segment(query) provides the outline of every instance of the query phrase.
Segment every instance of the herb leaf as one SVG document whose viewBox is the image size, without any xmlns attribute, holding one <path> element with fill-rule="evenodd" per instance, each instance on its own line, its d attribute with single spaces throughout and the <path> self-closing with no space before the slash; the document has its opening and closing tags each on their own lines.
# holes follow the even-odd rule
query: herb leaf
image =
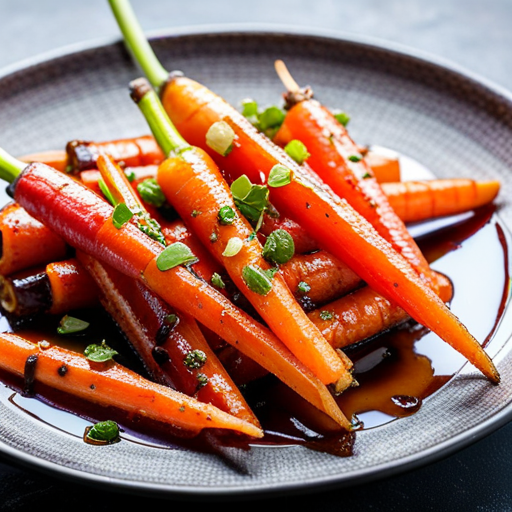
<svg viewBox="0 0 512 512">
<path fill-rule="evenodd" d="M 102 344 L 92 344 L 87 346 L 84 351 L 84 356 L 88 359 L 94 362 L 105 362 L 110 360 L 119 353 L 107 345 L 103 339 Z"/>
<path fill-rule="evenodd" d="M 282 229 L 277 229 L 268 236 L 262 252 L 263 257 L 268 261 L 279 264 L 283 264 L 289 261 L 293 257 L 295 250 L 294 241 L 290 234 L 286 231 Z"/>
<path fill-rule="evenodd" d="M 270 171 L 268 179 L 268 186 L 276 188 L 281 187 L 287 185 L 291 182 L 292 175 L 292 171 L 288 168 L 281 164 L 276 164 Z"/>
<path fill-rule="evenodd" d="M 143 201 L 158 208 L 164 205 L 166 198 L 161 188 L 156 179 L 152 178 L 147 178 L 141 182 L 137 185 L 137 189 Z"/>
<path fill-rule="evenodd" d="M 119 203 L 114 209 L 112 220 L 113 223 L 116 228 L 119 229 L 125 224 L 130 221 L 133 216 L 133 213 L 128 207 L 125 203 Z"/>
<path fill-rule="evenodd" d="M 189 351 L 184 359 L 184 364 L 187 368 L 191 369 L 195 369 L 200 368 L 206 363 L 207 359 L 207 355 L 202 351 L 198 349 Z"/>
<path fill-rule="evenodd" d="M 346 127 L 348 124 L 350 120 L 350 116 L 347 113 L 339 111 L 334 113 L 334 116 L 339 123 Z"/>
<path fill-rule="evenodd" d="M 219 289 L 223 289 L 225 288 L 225 284 L 221 276 L 216 271 L 212 276 L 210 281 L 212 285 L 213 286 Z"/>
<path fill-rule="evenodd" d="M 228 224 L 232 224 L 236 217 L 236 214 L 234 210 L 228 205 L 227 205 L 220 208 L 218 214 L 218 218 L 221 224 L 228 225 Z"/>
<path fill-rule="evenodd" d="M 255 265 L 248 265 L 243 268 L 242 273 L 243 279 L 250 290 L 264 296 L 270 292 L 272 288 L 272 278 L 276 271 L 266 271 Z"/>
<path fill-rule="evenodd" d="M 311 286 L 307 283 L 303 281 L 302 281 L 298 283 L 298 290 L 302 293 L 307 293 L 311 290 Z"/>
<path fill-rule="evenodd" d="M 257 224 L 257 230 L 260 227 L 263 214 L 268 204 L 269 191 L 267 187 L 263 185 L 253 185 L 246 175 L 242 175 L 232 183 L 231 190 L 236 206 L 240 211 L 249 221 Z"/>
<path fill-rule="evenodd" d="M 83 331 L 90 325 L 89 322 L 84 321 L 80 319 L 67 315 L 65 315 L 61 320 L 58 328 L 57 329 L 58 334 L 70 334 Z"/>
<path fill-rule="evenodd" d="M 289 142 L 284 148 L 286 153 L 294 160 L 300 165 L 304 163 L 310 155 L 306 147 L 300 140 L 294 139 Z"/>
<path fill-rule="evenodd" d="M 198 258 L 193 253 L 189 247 L 181 242 L 175 242 L 164 249 L 157 258 L 156 263 L 159 270 L 164 271 L 169 270 L 180 265 L 190 265 L 197 262 Z"/>
<path fill-rule="evenodd" d="M 93 427 L 89 429 L 87 433 L 87 437 L 95 441 L 113 442 L 119 438 L 120 429 L 117 423 L 111 420 L 107 420 L 96 423 Z"/>
</svg>

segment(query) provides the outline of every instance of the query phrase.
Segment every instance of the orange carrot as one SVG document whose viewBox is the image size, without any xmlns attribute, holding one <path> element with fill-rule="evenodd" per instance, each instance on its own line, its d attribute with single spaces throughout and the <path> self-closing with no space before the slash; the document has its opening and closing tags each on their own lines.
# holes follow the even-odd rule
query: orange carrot
<svg viewBox="0 0 512 512">
<path fill-rule="evenodd" d="M 41 383 L 72 395 L 99 405 L 116 407 L 130 414 L 135 414 L 155 420 L 184 431 L 195 434 L 206 428 L 214 428 L 227 429 L 260 439 L 264 435 L 261 429 L 250 423 L 228 414 L 211 405 L 203 403 L 167 387 L 153 383 L 113 361 L 100 364 L 91 362 L 81 355 L 56 346 L 47 347 L 45 342 L 34 344 L 16 335 L 4 333 L 0 335 L 0 368 L 26 380 L 34 381 L 34 392 L 37 392 L 37 384 Z"/>
<path fill-rule="evenodd" d="M 371 169 L 376 180 L 381 184 L 389 182 L 397 182 L 401 180 L 401 171 L 399 158 L 377 150 L 369 149 L 364 155 L 364 159 Z"/>
<path fill-rule="evenodd" d="M 67 254 L 68 247 L 62 239 L 41 223 L 32 217 L 21 207 L 15 203 L 9 203 L 1 209 L 0 214 L 1 255 L 0 260 L 0 275 L 6 276 L 21 270 L 65 258 Z"/>
<path fill-rule="evenodd" d="M 477 208 L 493 201 L 499 192 L 500 186 L 499 181 L 479 181 L 468 179 L 436 179 L 424 181 L 410 181 L 387 183 L 382 183 L 382 188 L 395 212 L 399 215 L 404 222 L 415 222 L 447 215 L 453 215 Z"/>
<path fill-rule="evenodd" d="M 117 162 L 124 167 L 133 167 L 159 164 L 165 157 L 153 137 L 149 136 L 142 136 L 128 139 L 123 139 L 111 141 L 98 142 L 80 141 L 76 140 L 68 142 L 66 146 L 67 158 L 70 171 L 77 172 L 96 168 L 96 161 L 99 154 L 104 153 L 108 154 Z"/>
<path fill-rule="evenodd" d="M 363 287 L 337 300 L 312 311 L 308 315 L 331 345 L 336 348 L 342 348 L 367 339 L 393 327 L 409 319 L 408 314 L 401 308 L 383 297 L 367 286 Z M 453 289 L 450 281 L 444 276 L 440 275 L 439 281 L 440 285 L 439 290 L 441 300 L 447 303 L 452 297 Z"/>
<path fill-rule="evenodd" d="M 40 152 L 29 154 L 22 156 L 19 159 L 27 164 L 35 162 L 43 163 L 51 167 L 63 172 L 66 170 L 68 164 L 68 160 L 66 151 L 62 150 L 49 150 Z"/>
<path fill-rule="evenodd" d="M 75 180 L 42 164 L 33 164 L 23 169 L 23 164 L 15 164 L 18 170 L 23 170 L 16 181 L 15 199 L 34 216 L 49 226 L 72 246 L 119 270 L 126 275 L 144 281 L 150 289 L 174 308 L 186 311 L 207 327 L 272 373 L 345 429 L 350 429 L 350 424 L 340 411 L 328 389 L 303 365 L 292 354 L 271 332 L 235 306 L 216 290 L 180 265 L 164 272 L 159 269 L 156 261 L 162 252 L 163 246 L 142 233 L 136 226 L 129 222 L 118 229 L 112 222 L 113 208 L 97 195 Z M 4 163 L 11 174 L 15 172 L 11 165 Z"/>
</svg>

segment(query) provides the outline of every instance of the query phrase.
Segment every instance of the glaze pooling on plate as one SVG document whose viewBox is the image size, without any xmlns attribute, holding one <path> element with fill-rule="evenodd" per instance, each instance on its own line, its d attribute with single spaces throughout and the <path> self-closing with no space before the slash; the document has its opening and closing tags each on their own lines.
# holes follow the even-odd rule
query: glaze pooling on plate
<svg viewBox="0 0 512 512">
<path fill-rule="evenodd" d="M 283 59 L 299 83 L 313 85 L 317 98 L 330 108 L 341 108 L 351 115 L 350 133 L 358 143 L 389 147 L 419 161 L 440 177 L 471 177 L 479 179 L 499 179 L 503 185 L 500 198 L 509 196 L 512 160 L 507 147 L 512 135 L 512 105 L 510 97 L 462 74 L 411 55 L 359 41 L 285 33 L 241 31 L 161 37 L 153 44 L 166 69 L 180 69 L 236 105 L 245 97 L 254 97 L 260 105 L 274 104 L 283 91 L 272 64 L 277 57 Z M 81 439 L 34 420 L 9 401 L 13 391 L 0 387 L 0 447 L 7 455 L 58 474 L 140 492 L 190 496 L 265 493 L 310 489 L 330 485 L 342 485 L 390 474 L 431 461 L 497 428 L 510 417 L 512 358 L 509 340 L 512 324 L 508 314 L 488 347 L 502 376 L 502 385 L 492 386 L 468 365 L 440 391 L 425 401 L 418 414 L 357 434 L 353 457 L 339 458 L 299 447 L 281 448 L 255 447 L 249 451 L 228 449 L 229 455 L 243 471 L 237 471 L 217 457 L 188 451 L 156 448 L 127 442 L 104 447 L 87 446 Z M 103 45 L 35 64 L 0 78 L 0 121 L 2 128 L 2 146 L 14 155 L 64 146 L 72 138 L 96 140 L 135 136 L 148 132 L 144 121 L 128 96 L 127 84 L 140 75 L 120 43 Z M 510 229 L 512 207 L 501 200 L 499 216 L 503 224 Z"/>
</svg>

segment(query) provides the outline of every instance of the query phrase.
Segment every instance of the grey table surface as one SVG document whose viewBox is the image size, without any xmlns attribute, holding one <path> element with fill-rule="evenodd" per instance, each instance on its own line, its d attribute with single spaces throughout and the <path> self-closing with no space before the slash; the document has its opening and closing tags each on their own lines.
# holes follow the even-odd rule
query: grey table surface
<svg viewBox="0 0 512 512">
<path fill-rule="evenodd" d="M 354 1 L 318 0 L 314 2 L 302 0 L 219 0 L 212 2 L 201 0 L 131 0 L 144 29 L 151 30 L 204 25 L 251 23 L 277 24 L 366 36 L 404 45 L 446 59 L 507 89 L 512 89 L 512 0 L 364 0 Z M 348 509 L 395 511 L 400 510 L 503 511 L 512 510 L 512 424 L 508 424 L 480 441 L 449 457 L 411 472 L 365 485 L 298 496 L 275 497 L 261 502 L 265 507 L 297 507 L 301 510 L 312 507 L 326 511 Z M 106 0 L 0 0 L 0 69 L 61 47 L 119 35 Z M 66 482 L 0 458 L 0 510 L 10 511 L 27 510 L 35 506 L 56 505 L 61 509 L 75 506 L 79 495 L 94 511 L 108 510 L 114 505 L 124 507 L 150 507 L 169 503 L 160 499 L 125 495 L 105 489 L 94 490 L 75 482 Z M 237 507 L 246 505 L 230 503 L 223 506 Z"/>
</svg>

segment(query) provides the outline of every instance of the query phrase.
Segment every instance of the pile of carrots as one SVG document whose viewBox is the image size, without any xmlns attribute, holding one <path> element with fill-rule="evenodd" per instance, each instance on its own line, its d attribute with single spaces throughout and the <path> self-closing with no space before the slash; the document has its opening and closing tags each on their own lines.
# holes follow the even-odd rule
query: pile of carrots
<svg viewBox="0 0 512 512">
<path fill-rule="evenodd" d="M 344 123 L 314 98 L 311 89 L 297 86 L 281 61 L 275 67 L 285 86 L 285 118 L 270 135 L 216 94 L 179 73 L 169 75 L 155 59 L 126 1 L 110 0 L 127 44 L 149 78 L 133 80 L 129 91 L 153 133 L 133 139 L 102 142 L 69 141 L 65 149 L 15 158 L 0 153 L 1 176 L 11 183 L 14 201 L 1 210 L 0 305 L 10 318 L 40 314 L 63 315 L 81 307 L 104 307 L 136 350 L 151 380 L 144 379 L 111 359 L 98 365 L 82 356 L 45 343 L 33 344 L 13 334 L 0 334 L 0 369 L 26 378 L 28 360 L 35 360 L 32 379 L 101 405 L 111 405 L 163 422 L 190 435 L 206 428 L 233 431 L 254 439 L 265 435 L 258 419 L 243 397 L 241 385 L 271 373 L 317 409 L 339 432 L 351 431 L 352 423 L 337 406 L 335 397 L 356 383 L 352 375 L 353 365 L 342 349 L 389 329 L 411 318 L 434 332 L 461 353 L 492 383 L 499 383 L 499 373 L 485 351 L 447 307 L 453 293 L 450 280 L 432 269 L 407 229 L 406 223 L 468 211 L 494 201 L 500 184 L 465 179 L 400 182 L 398 161 L 361 148 L 351 139 Z"/>
</svg>

